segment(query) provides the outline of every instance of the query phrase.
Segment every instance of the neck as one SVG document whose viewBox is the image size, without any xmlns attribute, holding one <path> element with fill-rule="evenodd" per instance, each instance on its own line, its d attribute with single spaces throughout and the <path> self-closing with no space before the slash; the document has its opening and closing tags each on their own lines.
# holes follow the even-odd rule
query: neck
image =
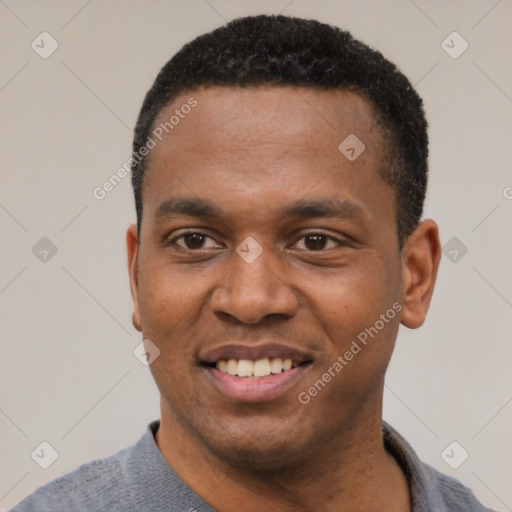
<svg viewBox="0 0 512 512">
<path fill-rule="evenodd" d="M 179 477 L 197 494 L 218 511 L 223 512 L 271 510 L 275 512 L 307 512 L 321 510 L 328 512 L 351 512 L 371 510 L 410 512 L 409 492 L 406 480 L 396 461 L 384 448 L 382 435 L 381 412 L 350 425 L 333 440 L 314 447 L 312 451 L 288 466 L 272 472 L 253 471 L 231 465 L 211 452 L 198 438 L 192 435 L 179 424 L 171 413 L 162 406 L 162 421 L 156 437 L 157 444 L 163 456 Z"/>
</svg>

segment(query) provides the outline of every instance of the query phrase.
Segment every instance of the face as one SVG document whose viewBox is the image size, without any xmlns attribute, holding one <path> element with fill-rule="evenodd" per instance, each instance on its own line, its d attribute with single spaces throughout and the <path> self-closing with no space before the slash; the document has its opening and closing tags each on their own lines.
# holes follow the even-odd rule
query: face
<svg viewBox="0 0 512 512">
<path fill-rule="evenodd" d="M 162 114 L 156 124 L 164 122 L 192 96 L 198 103 L 150 152 L 143 190 L 143 214 L 138 248 L 134 227 L 128 234 L 135 321 L 141 325 L 143 336 L 158 347 L 161 355 L 149 366 L 162 395 L 162 421 L 185 431 L 214 454 L 230 462 L 268 469 L 314 452 L 324 440 L 368 417 L 380 417 L 383 380 L 397 334 L 403 290 L 403 267 L 397 237 L 394 191 L 378 174 L 387 166 L 385 145 L 369 103 L 357 93 L 284 88 L 208 88 L 181 95 Z M 337 146 L 352 133 L 364 144 L 364 151 L 354 160 L 350 147 L 344 155 Z M 311 388 L 327 372 L 323 385 Z"/>
</svg>

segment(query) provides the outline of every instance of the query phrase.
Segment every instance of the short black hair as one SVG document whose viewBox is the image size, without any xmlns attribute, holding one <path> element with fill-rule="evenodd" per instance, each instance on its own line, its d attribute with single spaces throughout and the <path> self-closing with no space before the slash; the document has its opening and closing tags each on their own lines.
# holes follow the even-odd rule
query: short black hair
<svg viewBox="0 0 512 512">
<path fill-rule="evenodd" d="M 236 19 L 213 31 L 198 37 L 186 45 L 164 65 L 145 97 L 134 132 L 132 170 L 132 184 L 134 192 L 139 234 L 142 215 L 142 194 L 144 174 L 147 166 L 147 157 L 140 154 L 150 135 L 157 118 L 166 106 L 183 92 L 210 86 L 245 87 L 265 85 L 306 87 L 327 90 L 347 90 L 359 93 L 370 102 L 382 131 L 388 151 L 388 165 L 380 174 L 395 190 L 397 217 L 397 233 L 400 246 L 420 221 L 426 192 L 428 167 L 428 133 L 422 100 L 406 77 L 379 52 L 356 40 L 348 31 L 313 20 L 271 15 L 259 15 Z"/>
</svg>

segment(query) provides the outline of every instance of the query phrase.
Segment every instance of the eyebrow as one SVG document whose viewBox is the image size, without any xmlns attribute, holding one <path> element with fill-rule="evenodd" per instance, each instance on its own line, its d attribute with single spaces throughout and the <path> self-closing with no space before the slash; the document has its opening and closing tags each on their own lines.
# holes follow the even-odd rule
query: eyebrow
<svg viewBox="0 0 512 512">
<path fill-rule="evenodd" d="M 180 198 L 170 197 L 162 202 L 159 206 L 155 215 L 156 219 L 172 216 L 182 215 L 194 217 L 214 219 L 222 216 L 223 211 L 208 200 L 197 198 Z"/>
<path fill-rule="evenodd" d="M 327 199 L 320 199 L 308 200 L 300 199 L 284 207 L 279 213 L 284 216 L 304 219 L 318 217 L 353 219 L 364 216 L 364 212 L 361 206 L 347 200 Z"/>
<path fill-rule="evenodd" d="M 283 217 L 303 219 L 320 217 L 350 219 L 353 220 L 364 216 L 364 212 L 361 206 L 347 200 L 327 199 L 314 199 L 312 200 L 300 199 L 280 208 L 277 213 L 278 217 Z M 174 216 L 187 216 L 208 219 L 217 219 L 222 217 L 225 213 L 220 207 L 205 199 L 180 197 L 182 198 L 170 197 L 162 202 L 157 209 L 155 216 L 157 219 Z"/>
</svg>

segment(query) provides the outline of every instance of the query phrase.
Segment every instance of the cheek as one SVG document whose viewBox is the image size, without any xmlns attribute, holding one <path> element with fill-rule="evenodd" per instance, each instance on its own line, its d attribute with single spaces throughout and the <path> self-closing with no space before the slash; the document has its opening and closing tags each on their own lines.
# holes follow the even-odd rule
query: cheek
<svg viewBox="0 0 512 512">
<path fill-rule="evenodd" d="M 337 273 L 322 277 L 317 275 L 309 278 L 306 282 L 312 283 L 305 293 L 311 300 L 310 306 L 312 313 L 318 315 L 319 319 L 329 331 L 331 339 L 340 341 L 357 336 L 358 333 L 371 326 L 392 306 L 399 296 L 398 292 L 400 288 L 397 284 L 396 271 L 390 268 L 384 269 L 382 263 L 375 258 L 367 257 L 366 261 L 340 269 Z"/>
<path fill-rule="evenodd" d="M 203 302 L 207 286 L 206 274 L 198 272 L 192 274 L 186 273 L 181 269 L 167 263 L 159 263 L 156 259 L 149 260 L 139 275 L 139 304 L 145 333 L 160 337 L 174 328 L 178 328 L 183 324 L 190 324 Z"/>
<path fill-rule="evenodd" d="M 198 268 L 192 269 L 158 260 L 158 256 L 148 257 L 139 274 L 139 305 L 144 336 L 157 345 L 161 352 L 160 357 L 150 367 L 155 376 L 158 371 L 163 379 L 172 379 L 174 375 L 180 375 L 180 379 L 187 379 L 191 377 L 197 362 L 197 350 L 205 336 L 211 333 L 215 318 L 207 312 L 207 304 L 211 291 L 222 277 L 222 269 L 207 268 Z"/>
<path fill-rule="evenodd" d="M 324 279 L 310 279 L 308 294 L 312 300 L 311 313 L 316 316 L 315 322 L 328 338 L 323 359 L 317 367 L 315 373 L 310 380 L 311 386 L 324 377 L 333 383 L 318 403 L 318 407 L 344 406 L 351 410 L 357 407 L 378 390 L 392 354 L 399 325 L 399 282 L 397 278 L 399 271 L 398 265 L 390 264 L 385 269 L 382 260 L 369 254 L 367 258 Z"/>
<path fill-rule="evenodd" d="M 203 309 L 208 285 L 205 277 L 200 274 L 190 275 L 170 264 L 157 262 L 155 257 L 144 265 L 139 275 L 139 302 L 144 338 L 149 339 L 159 348 L 160 354 L 150 366 L 150 370 L 162 395 L 167 398 L 167 403 L 176 411 L 195 398 L 195 375 L 198 370 L 196 350 L 201 333 L 200 328 L 201 323 L 200 316 Z"/>
</svg>

